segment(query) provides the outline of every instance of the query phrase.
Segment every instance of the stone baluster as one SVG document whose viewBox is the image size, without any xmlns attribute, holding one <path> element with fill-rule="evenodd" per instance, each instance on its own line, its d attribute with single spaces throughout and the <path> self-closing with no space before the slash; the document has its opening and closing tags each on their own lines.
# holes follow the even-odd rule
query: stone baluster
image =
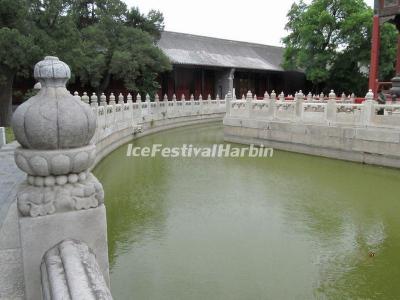
<svg viewBox="0 0 400 300">
<path fill-rule="evenodd" d="M 164 94 L 163 101 L 164 105 L 163 103 L 164 106 L 162 111 L 162 115 L 164 119 L 167 115 L 168 111 L 168 102 L 169 102 L 167 94 Z"/>
<path fill-rule="evenodd" d="M 109 99 L 109 105 L 115 106 L 116 104 L 116 99 L 113 93 L 111 93 Z"/>
<path fill-rule="evenodd" d="M 200 113 L 203 114 L 203 109 L 204 107 L 203 102 L 203 98 L 201 93 L 199 96 L 199 100 L 198 98 L 200 109 Z"/>
<path fill-rule="evenodd" d="M 252 104 L 253 100 L 253 97 L 251 92 L 250 89 L 247 93 L 246 98 L 246 105 L 247 117 L 250 118 L 252 117 L 252 112 L 253 106 L 252 108 L 253 102 Z"/>
<path fill-rule="evenodd" d="M 311 92 L 309 92 L 307 96 L 307 102 L 312 102 L 313 98 Z"/>
<path fill-rule="evenodd" d="M 184 94 L 182 94 L 181 99 L 181 103 L 180 110 L 179 110 L 181 115 L 184 115 L 186 110 L 186 103 L 185 105 L 186 99 Z"/>
<path fill-rule="evenodd" d="M 151 107 L 151 102 L 150 95 L 147 93 L 145 96 L 146 108 L 148 116 L 149 115 L 151 115 L 155 113 L 153 110 L 152 105 Z"/>
<path fill-rule="evenodd" d="M 270 97 L 271 99 L 272 100 L 276 101 L 277 97 L 275 90 L 274 89 L 271 93 Z"/>
<path fill-rule="evenodd" d="M 341 101 L 342 103 L 346 102 L 346 96 L 344 92 L 343 92 L 341 96 Z"/>
<path fill-rule="evenodd" d="M 128 108 L 130 112 L 127 117 L 131 119 L 130 121 L 133 122 L 135 119 L 135 110 L 133 108 L 133 98 L 130 92 L 129 94 L 128 92 L 127 99 Z"/>
<path fill-rule="evenodd" d="M 328 100 L 326 106 L 326 117 L 328 124 L 331 124 L 335 122 L 336 120 L 337 107 L 336 103 L 336 99 L 337 97 L 333 90 L 331 90 L 328 96 Z"/>
<path fill-rule="evenodd" d="M 122 93 L 121 92 L 118 96 L 118 104 L 123 105 L 124 103 L 124 97 Z"/>
<path fill-rule="evenodd" d="M 270 100 L 270 97 L 267 91 L 264 93 L 264 95 L 263 100 L 266 101 Z"/>
<path fill-rule="evenodd" d="M 83 103 L 88 104 L 89 104 L 89 97 L 86 92 L 84 92 L 82 98 L 81 99 Z"/>
<path fill-rule="evenodd" d="M 160 113 L 160 101 L 158 93 L 155 93 L 154 98 L 154 102 L 155 106 L 154 107 L 156 116 L 158 119 L 158 117 Z"/>
<path fill-rule="evenodd" d="M 350 101 L 351 103 L 355 103 L 355 94 L 353 93 L 351 93 L 350 97 Z"/>
<path fill-rule="evenodd" d="M 102 93 L 100 97 L 100 106 L 107 106 L 107 102 L 106 97 L 104 93 Z"/>
<path fill-rule="evenodd" d="M 274 119 L 276 115 L 276 106 L 277 96 L 274 90 L 271 92 L 270 99 L 271 97 L 270 102 L 268 109 L 268 116 L 270 119 Z"/>
<path fill-rule="evenodd" d="M 303 116 L 303 111 L 304 95 L 301 89 L 298 93 L 296 93 L 295 111 L 296 117 L 298 120 L 302 120 Z"/>
<path fill-rule="evenodd" d="M 56 57 L 47 57 L 34 67 L 34 78 L 40 81 L 42 88 L 39 93 L 19 106 L 13 115 L 12 126 L 17 140 L 21 146 L 15 150 L 15 163 L 27 175 L 27 179 L 18 187 L 17 199 L 19 231 L 22 254 L 26 299 L 42 299 L 41 287 L 40 264 L 46 251 L 64 239 L 75 239 L 83 242 L 93 249 L 106 282 L 109 285 L 106 219 L 103 186 L 90 171 L 96 159 L 96 145 L 90 143 L 96 131 L 96 116 L 91 108 L 78 100 L 67 91 L 66 84 L 71 74 L 68 66 Z"/>
<path fill-rule="evenodd" d="M 128 93 L 127 98 L 127 103 L 129 104 L 133 104 L 133 99 L 132 101 L 133 98 L 131 94 L 132 93 Z"/>
<path fill-rule="evenodd" d="M 74 92 L 74 96 L 77 100 L 81 101 L 82 100 L 81 97 L 80 97 L 78 92 L 76 91 Z"/>
<path fill-rule="evenodd" d="M 120 109 L 119 113 L 120 117 L 120 121 L 127 121 L 124 119 L 130 115 L 126 113 L 125 112 L 124 101 L 124 97 L 122 93 L 119 93 L 117 101 L 117 104 L 120 105 Z"/>
<path fill-rule="evenodd" d="M 321 94 L 319 96 L 319 100 L 320 102 L 324 102 L 325 98 L 325 96 L 323 92 L 321 92 Z"/>
<path fill-rule="evenodd" d="M 367 126 L 369 126 L 372 122 L 375 115 L 375 106 L 377 102 L 374 99 L 374 95 L 371 89 L 368 92 L 365 97 L 365 101 L 363 102 L 362 111 L 362 125 Z"/>
<path fill-rule="evenodd" d="M 93 107 L 98 107 L 98 98 L 96 94 L 94 93 L 93 93 L 90 99 L 90 105 Z"/>
<path fill-rule="evenodd" d="M 279 96 L 279 100 L 280 102 L 284 102 L 285 100 L 285 96 L 283 92 L 281 92 Z"/>
<path fill-rule="evenodd" d="M 246 98 L 244 94 L 242 94 L 242 96 L 241 100 L 245 101 L 246 99 Z"/>
<path fill-rule="evenodd" d="M 226 94 L 225 100 L 226 110 L 226 116 L 230 116 L 231 114 L 231 107 L 232 95 L 230 91 Z"/>
<path fill-rule="evenodd" d="M 174 107 L 176 105 L 177 99 L 176 94 L 173 94 L 172 99 L 173 104 L 174 102 Z"/>
<path fill-rule="evenodd" d="M 175 92 L 172 97 L 172 103 L 173 103 L 171 111 L 173 113 L 170 115 L 175 116 L 176 116 L 178 110 L 177 109 L 177 98 Z"/>
<path fill-rule="evenodd" d="M 192 93 L 190 96 L 190 111 L 193 116 L 195 113 L 195 101 L 194 96 Z"/>
<path fill-rule="evenodd" d="M 136 101 L 138 108 L 138 113 L 139 117 L 141 120 L 142 121 L 144 117 L 144 113 L 142 101 L 142 97 L 141 97 L 140 93 L 137 93 L 136 97 Z"/>
</svg>

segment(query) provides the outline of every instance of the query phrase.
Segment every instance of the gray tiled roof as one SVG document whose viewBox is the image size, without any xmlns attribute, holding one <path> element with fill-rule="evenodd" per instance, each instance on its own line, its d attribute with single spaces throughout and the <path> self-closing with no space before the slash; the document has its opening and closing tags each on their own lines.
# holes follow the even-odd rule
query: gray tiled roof
<svg viewBox="0 0 400 300">
<path fill-rule="evenodd" d="M 164 31 L 158 43 L 158 45 L 174 64 L 180 64 L 223 67 L 227 67 L 241 69 L 249 69 L 266 70 L 283 71 L 281 66 L 284 48 L 280 47 L 272 46 L 235 41 L 174 32 Z"/>
</svg>

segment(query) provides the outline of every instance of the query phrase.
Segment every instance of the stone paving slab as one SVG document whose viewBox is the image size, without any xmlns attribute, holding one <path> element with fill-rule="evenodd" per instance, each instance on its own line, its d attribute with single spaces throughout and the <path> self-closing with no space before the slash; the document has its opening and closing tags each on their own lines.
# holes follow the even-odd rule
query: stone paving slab
<svg viewBox="0 0 400 300">
<path fill-rule="evenodd" d="M 9 209 L 11 204 L 15 198 L 16 190 L 17 185 L 24 180 L 26 175 L 20 170 L 19 170 L 14 161 L 14 151 L 17 146 L 18 148 L 18 142 L 13 142 L 15 143 L 8 144 L 1 148 L 0 153 L 0 228 L 1 228 Z"/>
<path fill-rule="evenodd" d="M 15 199 L 16 189 L 19 183 L 24 180 L 25 176 L 23 172 L 18 169 L 14 162 L 14 151 L 18 144 L 13 143 L 4 146 L 0 151 L 0 299 L 11 300 L 24 299 L 24 285 L 22 259 L 19 237 L 19 230 L 17 216 L 17 208 Z"/>
<path fill-rule="evenodd" d="M 0 230 L 0 299 L 24 299 L 24 283 L 23 274 L 22 255 L 20 246 L 19 237 L 16 202 L 14 201 L 11 205 L 7 215 Z"/>
<path fill-rule="evenodd" d="M 0 277 L 0 299 L 24 299 L 24 290 L 23 267 L 21 261 L 21 249 L 8 249 L 6 250 L 0 250 L 0 270 L 1 268 Z"/>
</svg>

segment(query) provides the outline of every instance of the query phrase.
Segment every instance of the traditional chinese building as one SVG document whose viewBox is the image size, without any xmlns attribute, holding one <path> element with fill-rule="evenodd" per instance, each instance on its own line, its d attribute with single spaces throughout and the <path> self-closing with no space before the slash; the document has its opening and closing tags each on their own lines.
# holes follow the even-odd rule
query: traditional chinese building
<svg viewBox="0 0 400 300">
<path fill-rule="evenodd" d="M 160 83 L 161 87 L 159 94 L 167 94 L 170 99 L 174 93 L 179 99 L 183 93 L 187 99 L 192 93 L 197 100 L 200 94 L 205 98 L 209 93 L 213 98 L 217 95 L 222 98 L 230 90 L 234 90 L 238 99 L 249 90 L 261 97 L 265 91 L 272 91 L 290 93 L 306 88 L 306 81 L 304 73 L 296 71 L 286 71 L 281 67 L 284 48 L 280 47 L 207 37 L 181 33 L 164 31 L 158 45 L 170 59 L 173 65 L 173 71 L 160 75 Z"/>
<path fill-rule="evenodd" d="M 380 41 L 380 25 L 386 22 L 394 24 L 400 33 L 400 0 L 375 0 L 374 3 L 373 32 L 372 33 L 371 60 L 370 67 L 369 88 L 376 94 L 379 89 L 384 90 L 387 83 L 379 82 L 378 73 L 379 75 L 379 63 Z M 390 93 L 397 96 L 395 97 L 400 97 L 400 34 L 398 38 L 396 69 L 396 76 L 392 80 L 392 87 Z"/>
</svg>

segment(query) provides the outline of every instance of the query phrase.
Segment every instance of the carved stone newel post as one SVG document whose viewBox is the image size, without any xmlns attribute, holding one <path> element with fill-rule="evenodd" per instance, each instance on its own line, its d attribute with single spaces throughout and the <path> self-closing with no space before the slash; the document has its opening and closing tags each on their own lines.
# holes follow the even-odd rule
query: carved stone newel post
<svg viewBox="0 0 400 300">
<path fill-rule="evenodd" d="M 26 299 L 41 299 L 40 265 L 44 252 L 65 239 L 75 239 L 84 242 L 93 249 L 104 277 L 109 283 L 105 208 L 104 204 L 104 194 L 102 186 L 89 170 L 96 158 L 96 146 L 90 143 L 96 128 L 96 118 L 90 106 L 72 96 L 66 88 L 66 83 L 70 77 L 70 68 L 56 57 L 48 57 L 35 65 L 34 76 L 40 83 L 42 87 L 38 94 L 21 105 L 14 114 L 12 124 L 16 138 L 21 145 L 15 152 L 15 160 L 18 167 L 27 174 L 27 180 L 20 185 L 17 197 L 19 216 L 20 235 L 23 257 Z"/>
</svg>

